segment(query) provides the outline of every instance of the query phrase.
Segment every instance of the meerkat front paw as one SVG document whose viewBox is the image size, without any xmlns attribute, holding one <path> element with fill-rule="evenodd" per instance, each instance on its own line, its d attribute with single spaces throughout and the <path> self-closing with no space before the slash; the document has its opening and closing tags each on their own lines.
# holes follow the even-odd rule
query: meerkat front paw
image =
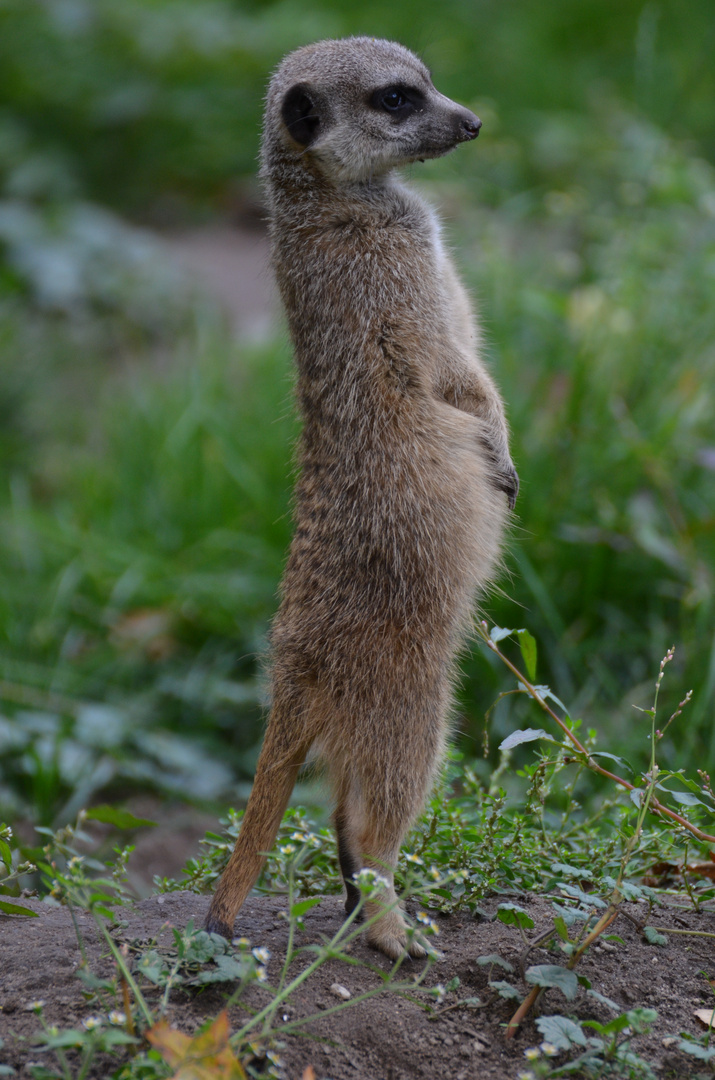
<svg viewBox="0 0 715 1080">
<path fill-rule="evenodd" d="M 427 956 L 427 951 L 416 933 L 408 935 L 407 928 L 400 912 L 392 909 L 380 917 L 367 931 L 367 939 L 369 944 L 394 960 L 406 954 L 415 959 L 420 959 Z"/>
<path fill-rule="evenodd" d="M 510 463 L 508 470 L 499 474 L 498 479 L 498 487 L 507 494 L 509 509 L 514 509 L 519 489 L 519 478 L 514 465 Z"/>
<path fill-rule="evenodd" d="M 506 434 L 501 432 L 493 432 L 489 435 L 482 435 L 480 441 L 494 470 L 491 479 L 496 488 L 506 493 L 510 510 L 514 508 L 519 488 L 519 478 L 510 456 Z"/>
</svg>

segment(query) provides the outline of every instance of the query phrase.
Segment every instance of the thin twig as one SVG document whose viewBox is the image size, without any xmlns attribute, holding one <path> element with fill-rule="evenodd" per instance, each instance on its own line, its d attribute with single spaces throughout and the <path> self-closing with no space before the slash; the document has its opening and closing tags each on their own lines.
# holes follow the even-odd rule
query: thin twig
<svg viewBox="0 0 715 1080">
<path fill-rule="evenodd" d="M 512 672 L 527 692 L 561 729 L 579 752 L 584 755 L 589 768 L 630 791 L 639 790 L 634 785 L 599 765 L 591 756 L 572 731 L 542 697 L 537 690 L 490 638 L 486 622 L 477 624 L 477 631 L 489 649 L 497 655 Z M 702 842 L 715 844 L 715 837 L 700 830 L 691 822 L 662 804 L 654 795 L 649 803 L 653 812 L 667 816 L 685 828 Z"/>
</svg>

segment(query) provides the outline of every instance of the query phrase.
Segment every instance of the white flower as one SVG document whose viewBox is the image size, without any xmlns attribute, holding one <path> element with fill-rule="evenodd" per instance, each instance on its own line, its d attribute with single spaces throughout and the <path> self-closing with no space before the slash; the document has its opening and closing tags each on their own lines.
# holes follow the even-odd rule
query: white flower
<svg viewBox="0 0 715 1080">
<path fill-rule="evenodd" d="M 524 1056 L 530 1061 L 534 1061 L 538 1059 L 541 1055 L 541 1050 L 536 1047 L 532 1047 L 524 1050 Z"/>
<path fill-rule="evenodd" d="M 103 1021 L 100 1017 L 96 1016 L 91 1016 L 86 1018 L 82 1022 L 82 1026 L 88 1031 L 90 1031 L 101 1026 Z"/>
<path fill-rule="evenodd" d="M 308 839 L 305 834 L 301 832 L 295 832 L 291 835 L 290 839 L 298 842 L 303 843 Z"/>
<path fill-rule="evenodd" d="M 118 1010 L 112 1010 L 108 1015 L 109 1022 L 113 1025 L 122 1026 L 126 1023 L 126 1014 Z"/>
<path fill-rule="evenodd" d="M 556 1056 L 559 1052 L 558 1048 L 553 1044 L 549 1042 L 545 1041 L 540 1044 L 540 1049 L 544 1055 L 549 1057 Z"/>
<path fill-rule="evenodd" d="M 517 1075 L 516 1080 L 535 1080 L 535 1073 L 531 1070 L 521 1070 Z"/>
<path fill-rule="evenodd" d="M 385 876 L 378 874 L 373 868 L 363 867 L 354 877 L 359 887 L 365 888 L 384 889 L 389 889 L 390 884 Z"/>
<path fill-rule="evenodd" d="M 433 865 L 431 865 L 428 872 L 434 881 L 439 881 L 441 877 L 439 870 Z"/>
<path fill-rule="evenodd" d="M 250 940 L 246 937 L 240 937 L 232 939 L 231 943 L 234 948 L 238 948 L 242 950 L 248 950 L 250 947 Z"/>
<path fill-rule="evenodd" d="M 45 1000 L 41 999 L 30 1001 L 26 1007 L 26 1011 L 32 1011 L 37 1013 L 41 1012 L 45 1005 Z"/>
<path fill-rule="evenodd" d="M 405 853 L 404 858 L 409 862 L 420 866 L 424 865 L 423 860 L 418 856 L 412 853 Z"/>
<path fill-rule="evenodd" d="M 265 967 L 261 965 L 256 968 L 256 978 L 258 982 L 264 983 L 268 980 L 268 975 Z"/>
<path fill-rule="evenodd" d="M 270 951 L 264 947 L 257 947 L 252 950 L 252 954 L 257 961 L 261 964 L 266 964 L 270 958 Z"/>
<path fill-rule="evenodd" d="M 287 844 L 280 847 L 279 850 L 283 855 L 290 855 L 295 853 L 296 849 L 294 845 L 290 844 Z"/>
<path fill-rule="evenodd" d="M 437 1003 L 440 1004 L 443 1002 L 446 996 L 446 987 L 442 984 L 438 983 L 432 989 L 431 987 L 430 993 L 437 999 Z"/>
<path fill-rule="evenodd" d="M 440 930 L 436 921 L 430 918 L 428 914 L 424 912 L 418 912 L 415 919 L 430 930 L 434 934 L 439 934 Z"/>
</svg>

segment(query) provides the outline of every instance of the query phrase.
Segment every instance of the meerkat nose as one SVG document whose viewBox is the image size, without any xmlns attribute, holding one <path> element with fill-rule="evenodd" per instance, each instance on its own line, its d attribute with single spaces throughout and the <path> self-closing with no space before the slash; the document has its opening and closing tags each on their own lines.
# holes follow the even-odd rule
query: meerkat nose
<svg viewBox="0 0 715 1080">
<path fill-rule="evenodd" d="M 460 125 L 465 135 L 465 139 L 472 139 L 477 137 L 481 128 L 482 124 L 481 120 L 474 115 L 470 114 L 461 119 Z"/>
</svg>

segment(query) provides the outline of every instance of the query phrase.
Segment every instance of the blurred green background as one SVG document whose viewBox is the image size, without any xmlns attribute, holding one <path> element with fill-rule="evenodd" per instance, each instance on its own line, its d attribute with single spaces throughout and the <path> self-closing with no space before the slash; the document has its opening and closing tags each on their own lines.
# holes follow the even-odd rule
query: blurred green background
<svg viewBox="0 0 715 1080">
<path fill-rule="evenodd" d="M 213 300 L 195 294 L 155 238 L 191 227 L 257 228 L 255 167 L 265 80 L 284 53 L 310 40 L 359 32 L 398 39 L 423 54 L 441 90 L 478 110 L 485 124 L 477 145 L 410 172 L 443 211 L 459 264 L 479 302 L 491 362 L 508 405 L 522 487 L 501 590 L 484 604 L 490 621 L 531 630 L 539 641 L 539 677 L 600 733 L 600 746 L 642 762 L 648 745 L 635 704 L 647 707 L 661 656 L 677 645 L 664 693 L 664 716 L 692 686 L 694 703 L 663 744 L 670 765 L 707 768 L 714 761 L 715 345 L 715 19 L 711 1 L 573 0 L 380 3 L 240 3 L 229 0 L 0 0 L 0 818 L 60 825 L 85 803 L 147 789 L 216 804 L 246 790 L 261 733 L 261 653 L 290 532 L 291 449 L 298 428 L 291 409 L 291 361 L 283 327 L 256 344 L 237 337 Z M 465 657 L 457 720 L 466 753 L 481 754 L 485 709 L 514 682 L 479 649 Z M 524 700 L 506 697 L 491 717 L 491 746 L 516 725 L 537 720 Z"/>
</svg>

